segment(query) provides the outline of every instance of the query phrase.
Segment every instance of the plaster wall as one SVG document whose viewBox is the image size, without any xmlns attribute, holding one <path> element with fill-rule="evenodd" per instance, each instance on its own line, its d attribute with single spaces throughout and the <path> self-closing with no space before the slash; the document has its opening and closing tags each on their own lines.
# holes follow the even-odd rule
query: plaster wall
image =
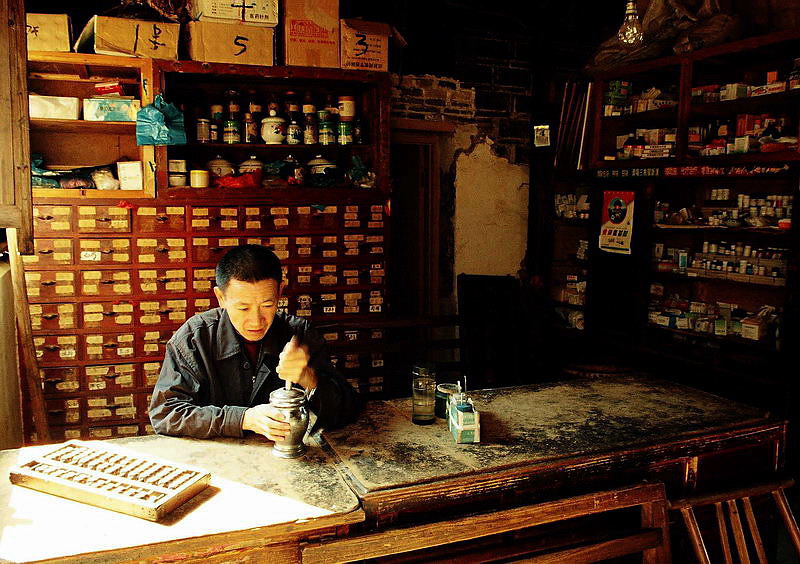
<svg viewBox="0 0 800 564">
<path fill-rule="evenodd" d="M 492 150 L 492 141 L 487 138 L 480 140 L 469 150 L 460 153 L 456 159 L 455 192 L 455 274 L 502 275 L 517 275 L 526 251 L 527 236 L 529 175 L 528 166 L 511 164 L 506 158 L 496 156 Z"/>
<path fill-rule="evenodd" d="M 15 448 L 22 445 L 22 426 L 20 408 L 19 374 L 17 360 L 15 313 L 10 269 L 8 264 L 0 263 L 0 422 L 0 449 Z"/>
</svg>

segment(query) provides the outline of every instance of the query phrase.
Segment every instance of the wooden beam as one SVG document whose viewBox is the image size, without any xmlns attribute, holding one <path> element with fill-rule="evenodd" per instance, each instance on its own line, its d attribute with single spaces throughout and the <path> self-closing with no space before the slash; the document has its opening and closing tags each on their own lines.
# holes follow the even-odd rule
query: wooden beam
<svg viewBox="0 0 800 564">
<path fill-rule="evenodd" d="M 26 284 L 23 265 L 19 254 L 17 230 L 7 229 L 14 299 L 16 311 L 17 333 L 19 344 L 21 369 L 28 388 L 30 399 L 30 406 L 38 442 L 48 442 L 50 438 L 45 406 L 38 365 L 33 344 L 32 328 L 27 300 Z"/>
</svg>

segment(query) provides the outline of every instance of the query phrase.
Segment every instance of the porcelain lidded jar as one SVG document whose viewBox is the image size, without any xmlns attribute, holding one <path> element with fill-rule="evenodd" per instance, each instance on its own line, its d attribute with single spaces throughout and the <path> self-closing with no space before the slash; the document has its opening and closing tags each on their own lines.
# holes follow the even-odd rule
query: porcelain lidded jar
<svg viewBox="0 0 800 564">
<path fill-rule="evenodd" d="M 258 159 L 255 155 L 251 155 L 250 158 L 244 161 L 239 165 L 238 169 L 240 174 L 248 173 L 249 172 L 262 171 L 263 169 L 264 163 Z"/>
<path fill-rule="evenodd" d="M 222 177 L 234 173 L 234 167 L 230 162 L 218 155 L 213 159 L 207 162 L 207 169 L 216 177 Z"/>
<path fill-rule="evenodd" d="M 278 116 L 273 116 L 262 119 L 261 134 L 265 144 L 284 144 L 286 140 L 286 123 L 285 119 Z"/>
<path fill-rule="evenodd" d="M 270 393 L 270 405 L 280 411 L 284 419 L 290 426 L 289 434 L 281 441 L 275 441 L 272 452 L 276 457 L 285 458 L 295 458 L 301 456 L 305 451 L 304 437 L 308 427 L 309 420 L 305 393 L 301 390 L 294 388 L 288 390 L 282 387 Z"/>
<path fill-rule="evenodd" d="M 310 160 L 307 164 L 311 174 L 324 174 L 326 170 L 331 169 L 336 169 L 336 164 L 322 157 L 322 155 L 317 155 L 314 159 Z"/>
</svg>

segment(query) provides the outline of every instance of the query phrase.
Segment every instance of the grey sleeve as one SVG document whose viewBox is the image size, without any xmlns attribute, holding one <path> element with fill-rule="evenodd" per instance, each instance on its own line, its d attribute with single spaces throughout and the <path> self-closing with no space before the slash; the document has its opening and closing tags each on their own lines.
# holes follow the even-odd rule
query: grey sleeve
<svg viewBox="0 0 800 564">
<path fill-rule="evenodd" d="M 159 377 L 154 387 L 149 410 L 150 419 L 155 431 L 160 434 L 201 438 L 208 438 L 220 436 L 243 437 L 242 422 L 247 407 L 229 406 L 198 405 L 202 387 L 209 385 L 208 379 L 194 362 L 184 357 L 171 340 L 167 345 L 165 357 Z"/>
<path fill-rule="evenodd" d="M 316 413 L 317 419 L 312 432 L 320 428 L 333 428 L 340 427 L 355 420 L 359 414 L 361 406 L 360 396 L 352 386 L 347 382 L 339 371 L 332 365 L 325 341 L 315 330 L 308 328 L 303 337 L 303 342 L 308 346 L 310 358 L 309 364 L 316 372 L 318 383 L 317 388 L 313 390 L 309 397 L 311 409 Z"/>
</svg>

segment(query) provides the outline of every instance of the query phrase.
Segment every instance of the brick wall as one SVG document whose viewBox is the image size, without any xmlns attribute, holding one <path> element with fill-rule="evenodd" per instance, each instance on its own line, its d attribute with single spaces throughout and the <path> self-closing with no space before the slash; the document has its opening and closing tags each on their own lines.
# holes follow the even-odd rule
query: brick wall
<svg viewBox="0 0 800 564">
<path fill-rule="evenodd" d="M 530 60 L 531 43 L 528 37 L 463 32 L 454 38 L 456 55 L 452 78 L 446 78 L 429 75 L 394 75 L 392 116 L 420 119 L 447 120 L 459 123 L 477 123 L 480 132 L 493 140 L 495 153 L 508 159 L 513 163 L 529 163 L 531 104 L 533 83 Z"/>
</svg>

